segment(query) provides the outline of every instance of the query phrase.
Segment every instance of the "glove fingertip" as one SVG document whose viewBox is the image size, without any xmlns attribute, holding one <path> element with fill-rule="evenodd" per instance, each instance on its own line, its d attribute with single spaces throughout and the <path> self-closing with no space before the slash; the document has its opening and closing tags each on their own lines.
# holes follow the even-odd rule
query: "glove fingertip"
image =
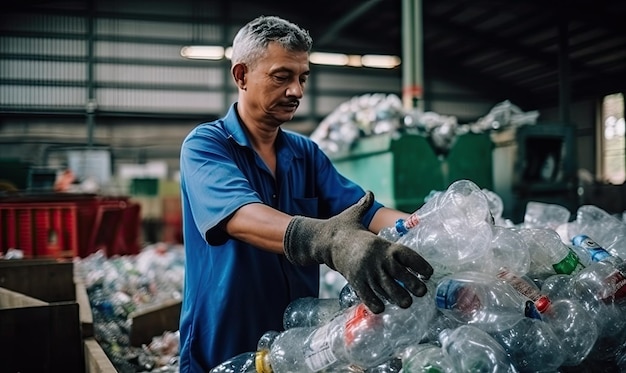
<svg viewBox="0 0 626 373">
<path fill-rule="evenodd" d="M 385 308 L 384 304 L 381 302 L 373 302 L 375 303 L 370 302 L 366 303 L 364 302 L 367 307 L 371 312 L 375 314 L 379 314 L 383 312 Z"/>
<path fill-rule="evenodd" d="M 359 296 L 362 301 L 372 313 L 377 314 L 384 312 L 385 306 L 381 299 L 379 299 L 374 293 L 362 296 Z"/>
</svg>

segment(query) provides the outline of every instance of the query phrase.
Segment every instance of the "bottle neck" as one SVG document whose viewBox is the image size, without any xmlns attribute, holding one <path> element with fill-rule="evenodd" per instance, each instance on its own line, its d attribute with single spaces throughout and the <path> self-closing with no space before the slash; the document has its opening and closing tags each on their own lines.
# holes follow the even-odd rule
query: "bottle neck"
<svg viewBox="0 0 626 373">
<path fill-rule="evenodd" d="M 415 212 L 405 219 L 398 219 L 395 223 L 395 228 L 397 233 L 401 236 L 405 234 L 412 228 L 419 224 L 420 219 L 416 212 Z"/>
<path fill-rule="evenodd" d="M 263 349 L 264 350 L 257 351 L 255 355 L 255 367 L 257 373 L 273 373 L 271 365 L 269 361 L 269 350 Z"/>
</svg>

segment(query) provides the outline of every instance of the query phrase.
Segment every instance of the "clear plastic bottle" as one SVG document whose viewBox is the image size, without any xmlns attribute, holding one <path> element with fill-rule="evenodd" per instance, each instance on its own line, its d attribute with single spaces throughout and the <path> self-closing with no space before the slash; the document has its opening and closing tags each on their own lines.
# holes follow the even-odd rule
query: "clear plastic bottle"
<svg viewBox="0 0 626 373">
<path fill-rule="evenodd" d="M 533 301 L 538 311 L 541 313 L 545 312 L 549 307 L 551 302 L 548 296 L 542 294 L 538 286 L 529 278 L 523 275 L 519 275 L 515 272 L 503 266 L 496 275 L 497 278 L 506 282 L 509 284 L 522 295 Z"/>
<path fill-rule="evenodd" d="M 477 272 L 459 272 L 442 278 L 436 289 L 436 305 L 441 312 L 460 323 L 473 325 L 487 332 L 503 330 L 511 327 L 522 318 L 527 317 L 538 318 L 539 314 L 533 302 L 522 296 L 510 285 L 503 281 L 499 280 L 488 274 Z"/>
<path fill-rule="evenodd" d="M 405 219 L 398 219 L 393 226 L 385 227 L 377 234 L 381 237 L 393 242 L 395 242 L 401 237 L 405 235 L 408 231 L 416 226 L 419 222 L 419 217 L 417 212 L 415 212 Z"/>
<path fill-rule="evenodd" d="M 440 345 L 433 343 L 423 343 L 407 348 L 402 354 L 402 373 L 456 373 L 452 362 L 449 357 L 445 355 Z"/>
<path fill-rule="evenodd" d="M 565 365 L 578 365 L 588 356 L 598 337 L 598 330 L 594 320 L 579 302 L 573 299 L 566 298 L 558 299 L 553 302 L 548 296 L 542 293 L 540 289 L 532 280 L 525 276 L 516 274 L 504 268 L 498 273 L 497 277 L 507 282 L 520 293 L 533 301 L 543 321 L 549 324 L 555 334 L 558 338 L 565 355 Z"/>
<path fill-rule="evenodd" d="M 510 328 L 494 332 L 489 333 L 507 352 L 516 368 L 521 372 L 556 372 L 565 360 L 565 355 L 563 352 L 559 339 L 548 324 L 540 320 L 526 317 L 521 319 Z"/>
<path fill-rule="evenodd" d="M 572 245 L 580 250 L 580 252 L 585 253 L 591 262 L 609 261 L 615 264 L 622 261 L 620 257 L 615 256 L 606 250 L 595 241 L 588 236 L 584 234 L 580 234 L 572 237 Z"/>
<path fill-rule="evenodd" d="M 577 272 L 584 268 L 577 254 L 564 243 L 556 231 L 551 229 L 529 228 L 530 229 L 522 228 L 520 231 L 521 235 L 527 244 L 531 259 L 529 272 L 527 273 L 531 278 L 544 279 L 554 274 L 572 274 Z"/>
<path fill-rule="evenodd" d="M 209 373 L 272 373 L 271 368 L 264 369 L 263 361 L 266 357 L 268 351 L 264 350 L 265 351 L 249 352 L 241 353 L 223 362 L 209 371 Z M 257 367 L 257 360 L 259 364 Z"/>
<path fill-rule="evenodd" d="M 598 329 L 594 320 L 581 304 L 574 299 L 562 298 L 553 301 L 546 295 L 542 293 L 540 288 L 527 276 L 519 276 L 505 269 L 504 269 L 498 273 L 497 277 L 509 283 L 520 293 L 533 301 L 544 322 L 548 323 L 558 338 L 565 355 L 565 365 L 578 365 L 585 359 L 590 352 L 598 337 Z"/>
<path fill-rule="evenodd" d="M 257 343 L 257 351 L 244 352 L 233 357 L 223 362 L 209 371 L 209 373 L 274 373 L 269 363 L 269 351 L 274 341 L 281 332 L 270 330 L 263 334 Z"/>
<path fill-rule="evenodd" d="M 339 299 L 335 298 L 326 298 L 304 297 L 293 300 L 285 309 L 283 317 L 283 325 L 286 330 L 294 327 L 306 327 L 322 325 L 330 320 L 342 310 Z"/>
<path fill-rule="evenodd" d="M 366 369 L 375 367 L 386 362 L 403 349 L 421 340 L 425 334 L 429 323 L 435 313 L 434 301 L 428 294 L 422 297 L 414 297 L 412 305 L 408 308 L 404 309 L 392 304 L 387 304 L 384 311 L 379 314 L 373 314 L 361 303 L 344 310 L 330 321 L 318 327 L 296 328 L 287 329 L 275 339 L 269 354 L 269 364 L 276 373 L 296 372 L 301 373 L 309 373 L 344 368 L 351 365 Z"/>
<path fill-rule="evenodd" d="M 491 336 L 484 331 L 476 327 L 469 325 L 462 325 L 455 329 L 446 329 L 441 332 L 439 339 L 444 356 L 448 357 L 452 364 L 455 372 L 472 372 L 515 373 L 517 371 L 504 348 Z"/>
<path fill-rule="evenodd" d="M 486 197 L 493 221 L 494 224 L 500 226 L 507 226 L 508 224 L 502 216 L 504 210 L 504 206 L 502 198 L 496 193 L 483 187 L 482 191 Z"/>
<path fill-rule="evenodd" d="M 619 307 L 626 307 L 626 262 L 621 261 L 616 263 L 607 260 L 594 263 L 575 275 L 573 279 L 575 290 L 579 295 L 583 293 L 590 294 L 596 299 L 606 304 L 614 304 Z"/>
<path fill-rule="evenodd" d="M 432 343 L 439 344 L 438 338 L 440 333 L 445 329 L 453 329 L 464 324 L 450 317 L 438 309 L 436 314 L 429 324 L 428 331 L 420 343 Z"/>
<path fill-rule="evenodd" d="M 563 350 L 564 360 L 563 365 L 570 366 L 575 366 L 581 364 L 590 354 L 598 339 L 599 333 L 597 325 L 594 319 L 576 299 L 558 299 L 551 303 L 549 307 L 542 314 L 542 320 L 550 326 L 557 337 Z"/>
<path fill-rule="evenodd" d="M 563 206 L 556 204 L 547 203 L 536 201 L 529 201 L 526 206 L 525 213 L 522 225 L 525 228 L 530 228 L 551 229 L 555 230 L 561 225 L 566 223 L 570 220 L 571 214 L 569 210 Z"/>
<path fill-rule="evenodd" d="M 417 211 L 420 221 L 417 225 L 400 238 L 397 242 L 412 248 L 430 262 L 437 274 L 457 272 L 466 263 L 481 257 L 488 250 L 492 239 L 493 227 L 491 212 L 485 195 L 477 185 L 467 180 L 458 180 L 450 185 L 447 190 L 429 201 Z"/>
<path fill-rule="evenodd" d="M 626 338 L 626 320 L 624 316 L 626 312 L 626 261 L 615 264 L 609 261 L 600 261 L 592 264 L 574 276 L 571 280 L 573 292 L 576 297 L 595 320 L 599 330 L 598 340 L 591 353 L 593 355 L 605 357 L 611 357 Z"/>
<path fill-rule="evenodd" d="M 358 304 L 361 302 L 360 298 L 352 286 L 348 282 L 341 290 L 339 296 L 339 302 L 342 309 L 345 309 Z"/>
<path fill-rule="evenodd" d="M 564 274 L 557 274 L 550 276 L 541 283 L 540 288 L 542 293 L 552 300 L 565 299 L 571 299 L 575 297 L 573 293 L 573 283 L 572 285 L 573 276 Z"/>
<path fill-rule="evenodd" d="M 518 230 L 510 228 L 498 226 L 493 226 L 493 232 L 492 241 L 484 255 L 474 260 L 463 265 L 461 271 L 476 271 L 486 273 L 496 274 L 503 267 L 509 268 L 517 273 L 527 273 L 530 267 L 530 255 L 526 243 L 522 238 Z"/>
<path fill-rule="evenodd" d="M 386 362 L 374 367 L 365 369 L 364 373 L 400 373 L 402 370 L 402 361 L 398 358 L 394 357 Z M 349 373 L 354 373 L 354 370 L 350 370 Z"/>
<path fill-rule="evenodd" d="M 616 281 L 621 277 L 609 263 L 603 262 L 596 262 L 574 275 L 554 275 L 545 280 L 541 287 L 541 292 L 550 297 L 553 301 L 561 299 L 570 299 L 575 301 L 583 307 L 589 317 L 594 320 L 597 328 L 597 338 L 594 345 L 588 355 L 587 360 L 604 360 L 613 358 L 617 347 L 625 336 L 626 320 L 623 316 L 626 312 L 621 302 L 615 303 L 611 300 L 615 298 L 609 295 Z"/>
<path fill-rule="evenodd" d="M 626 224 L 622 221 L 596 205 L 583 205 L 578 208 L 575 221 L 566 224 L 566 229 L 559 231 L 561 235 L 565 235 L 564 241 L 568 242 L 575 236 L 581 234 L 585 234 L 591 237 L 607 251 L 616 256 L 626 258 Z"/>
</svg>

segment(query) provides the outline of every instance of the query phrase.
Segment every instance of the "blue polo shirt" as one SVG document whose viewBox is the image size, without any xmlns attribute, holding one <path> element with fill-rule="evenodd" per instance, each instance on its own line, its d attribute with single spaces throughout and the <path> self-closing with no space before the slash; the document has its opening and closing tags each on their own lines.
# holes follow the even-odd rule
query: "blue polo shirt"
<svg viewBox="0 0 626 373">
<path fill-rule="evenodd" d="M 292 215 L 327 218 L 337 214 L 358 201 L 365 194 L 363 189 L 337 172 L 328 158 L 311 139 L 302 135 L 280 129 L 276 142 L 277 160 L 275 178 L 258 155 L 254 151 L 243 129 L 233 104 L 224 118 L 199 125 L 191 131 L 182 144 L 180 161 L 184 243 L 186 256 L 184 290 L 180 327 L 180 372 L 206 372 L 211 368 L 243 352 L 256 351 L 257 342 L 266 331 L 283 331 L 283 312 L 290 302 L 300 297 L 318 296 L 319 284 L 319 265 L 301 267 L 291 264 L 284 255 L 267 252 L 230 237 L 218 225 L 241 207 L 250 203 L 262 203 Z M 377 201 L 362 221 L 368 226 L 376 210 L 382 206 Z"/>
</svg>

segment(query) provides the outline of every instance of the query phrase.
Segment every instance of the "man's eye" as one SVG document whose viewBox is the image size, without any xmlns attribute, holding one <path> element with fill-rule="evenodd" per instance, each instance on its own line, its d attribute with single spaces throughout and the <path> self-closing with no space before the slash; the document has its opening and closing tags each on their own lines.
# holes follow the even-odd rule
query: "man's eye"
<svg viewBox="0 0 626 373">
<path fill-rule="evenodd" d="M 288 78 L 287 76 L 275 75 L 274 78 L 278 81 L 283 82 L 287 80 Z"/>
</svg>

